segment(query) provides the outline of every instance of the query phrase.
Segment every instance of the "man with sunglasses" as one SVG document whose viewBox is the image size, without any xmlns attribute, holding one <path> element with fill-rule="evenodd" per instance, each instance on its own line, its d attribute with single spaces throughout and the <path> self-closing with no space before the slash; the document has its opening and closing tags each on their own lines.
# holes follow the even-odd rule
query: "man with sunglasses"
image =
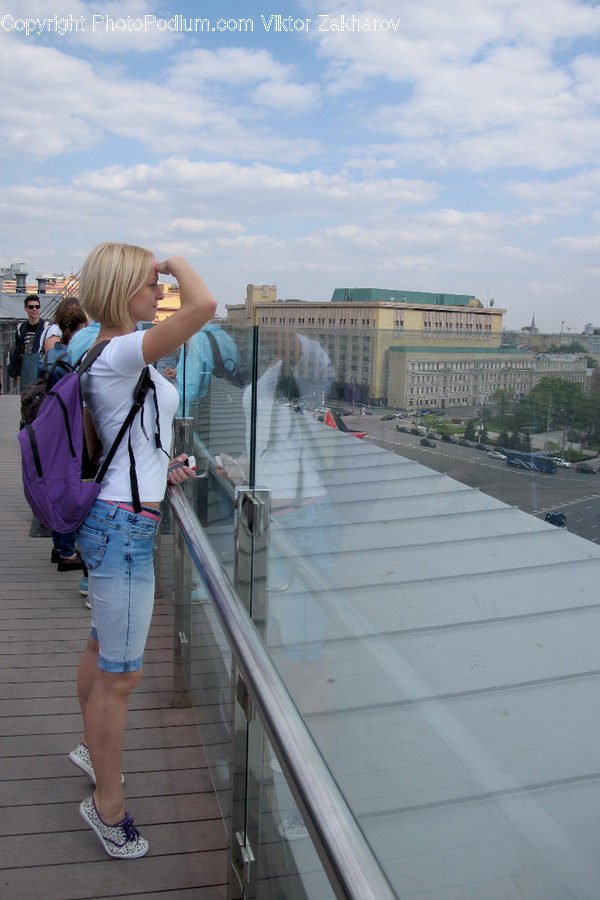
<svg viewBox="0 0 600 900">
<path fill-rule="evenodd" d="M 41 339 L 42 334 L 46 325 L 46 320 L 40 318 L 40 300 L 37 294 L 30 294 L 25 297 L 24 306 L 28 319 L 16 327 L 15 346 L 11 358 L 11 362 L 9 370 L 9 375 L 14 378 L 19 378 L 21 389 L 38 377 L 37 365 Z"/>
</svg>

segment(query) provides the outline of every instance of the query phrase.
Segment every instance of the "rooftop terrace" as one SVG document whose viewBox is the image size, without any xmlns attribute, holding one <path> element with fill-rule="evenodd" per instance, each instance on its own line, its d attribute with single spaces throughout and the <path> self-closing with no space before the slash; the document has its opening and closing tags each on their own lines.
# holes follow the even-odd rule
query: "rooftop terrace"
<svg viewBox="0 0 600 900">
<path fill-rule="evenodd" d="M 32 517 L 22 493 L 18 445 L 19 397 L 3 395 L 0 399 L 0 477 L 4 523 L 0 536 L 0 616 L 2 620 L 0 667 L 0 803 L 2 814 L 0 853 L 0 892 L 4 900 L 103 900 L 109 898 L 196 900 L 226 900 L 227 857 L 225 831 L 192 708 L 173 708 L 173 647 L 171 619 L 164 602 L 158 598 L 145 659 L 144 677 L 132 700 L 125 750 L 126 795 L 131 811 L 152 846 L 147 859 L 125 862 L 109 859 L 94 834 L 81 820 L 77 806 L 90 792 L 90 785 L 66 757 L 79 740 L 81 723 L 76 692 L 76 670 L 88 633 L 90 615 L 78 591 L 79 573 L 58 574 L 50 563 L 50 539 L 31 535 Z"/>
</svg>

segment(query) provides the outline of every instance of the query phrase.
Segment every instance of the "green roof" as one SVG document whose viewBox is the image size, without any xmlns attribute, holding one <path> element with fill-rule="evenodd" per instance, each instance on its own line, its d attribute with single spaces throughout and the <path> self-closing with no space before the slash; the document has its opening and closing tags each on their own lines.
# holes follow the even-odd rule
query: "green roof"
<svg viewBox="0 0 600 900">
<path fill-rule="evenodd" d="M 468 306 L 470 301 L 476 298 L 472 295 L 437 293 L 369 288 L 338 288 L 333 291 L 331 302 L 354 302 L 358 303 L 383 301 L 388 302 L 402 302 L 416 304 L 450 306 Z"/>
<path fill-rule="evenodd" d="M 534 353 L 526 349 L 497 347 L 445 347 L 433 345 L 427 345 L 414 346 L 394 345 L 389 347 L 390 352 L 406 353 L 465 354 L 475 355 L 484 354 L 492 354 L 501 356 L 516 355 L 528 356 Z"/>
</svg>

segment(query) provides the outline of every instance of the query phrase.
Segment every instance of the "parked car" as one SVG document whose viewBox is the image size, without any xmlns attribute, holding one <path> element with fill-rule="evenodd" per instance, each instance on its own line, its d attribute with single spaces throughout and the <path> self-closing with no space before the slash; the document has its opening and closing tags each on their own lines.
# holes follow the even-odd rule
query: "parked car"
<svg viewBox="0 0 600 900">
<path fill-rule="evenodd" d="M 469 447 L 473 447 L 474 443 L 473 442 L 469 440 L 464 438 L 460 438 L 457 443 L 461 446 Z"/>
<path fill-rule="evenodd" d="M 551 511 L 545 514 L 545 521 L 549 523 L 558 527 L 566 527 L 566 515 L 559 511 Z"/>
<path fill-rule="evenodd" d="M 475 448 L 481 451 L 485 451 L 487 452 L 491 449 L 485 444 L 480 442 L 480 443 L 475 444 Z"/>
<path fill-rule="evenodd" d="M 434 441 L 429 438 L 425 437 L 420 440 L 420 445 L 428 447 L 435 447 L 436 445 Z"/>
<path fill-rule="evenodd" d="M 553 461 L 556 466 L 562 468 L 570 468 L 572 467 L 572 463 L 568 461 L 561 458 L 552 458 Z"/>
<path fill-rule="evenodd" d="M 453 444 L 457 444 L 457 440 L 454 436 L 446 434 L 442 434 L 440 439 L 444 442 L 452 443 Z"/>
<path fill-rule="evenodd" d="M 397 425 L 396 426 L 396 430 L 400 432 L 407 433 L 411 432 L 410 431 L 410 430 L 407 426 Z"/>
<path fill-rule="evenodd" d="M 497 459 L 505 460 L 507 459 L 507 455 L 498 450 L 493 450 L 489 453 L 489 457 Z"/>
<path fill-rule="evenodd" d="M 586 474 L 596 474 L 596 470 L 592 467 L 586 463 L 578 463 L 576 467 L 576 471 Z"/>
<path fill-rule="evenodd" d="M 424 436 L 425 432 L 421 429 L 417 427 L 414 427 L 410 429 L 410 433 L 417 436 Z"/>
<path fill-rule="evenodd" d="M 440 438 L 439 437 L 435 432 L 428 431 L 426 436 L 431 439 L 431 440 L 436 441 Z"/>
<path fill-rule="evenodd" d="M 395 418 L 394 415 L 390 414 L 386 414 L 382 416 L 381 417 L 381 421 L 390 421 L 394 419 Z"/>
</svg>

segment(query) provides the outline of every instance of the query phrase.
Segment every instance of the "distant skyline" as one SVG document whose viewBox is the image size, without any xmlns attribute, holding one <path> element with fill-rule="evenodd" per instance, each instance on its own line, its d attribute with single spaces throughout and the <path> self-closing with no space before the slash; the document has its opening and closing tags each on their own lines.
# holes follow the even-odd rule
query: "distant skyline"
<svg viewBox="0 0 600 900">
<path fill-rule="evenodd" d="M 600 236 L 600 114 L 600 5 L 592 0 L 421 0 L 377 0 L 361 5 L 343 0 L 293 0 L 273 9 L 260 3 L 133 0 L 85 3 L 78 0 L 18 0 L 0 14 L 0 90 L 2 95 L 0 267 L 21 261 L 39 271 L 77 272 L 90 248 L 102 240 L 123 240 L 147 245 L 160 257 L 183 253 L 198 267 L 225 312 L 225 304 L 243 303 L 247 284 L 277 284 L 279 297 L 327 301 L 335 288 L 358 287 L 468 294 L 507 310 L 504 326 L 515 331 L 535 321 L 539 331 L 580 333 L 587 323 L 597 324 Z"/>
</svg>

